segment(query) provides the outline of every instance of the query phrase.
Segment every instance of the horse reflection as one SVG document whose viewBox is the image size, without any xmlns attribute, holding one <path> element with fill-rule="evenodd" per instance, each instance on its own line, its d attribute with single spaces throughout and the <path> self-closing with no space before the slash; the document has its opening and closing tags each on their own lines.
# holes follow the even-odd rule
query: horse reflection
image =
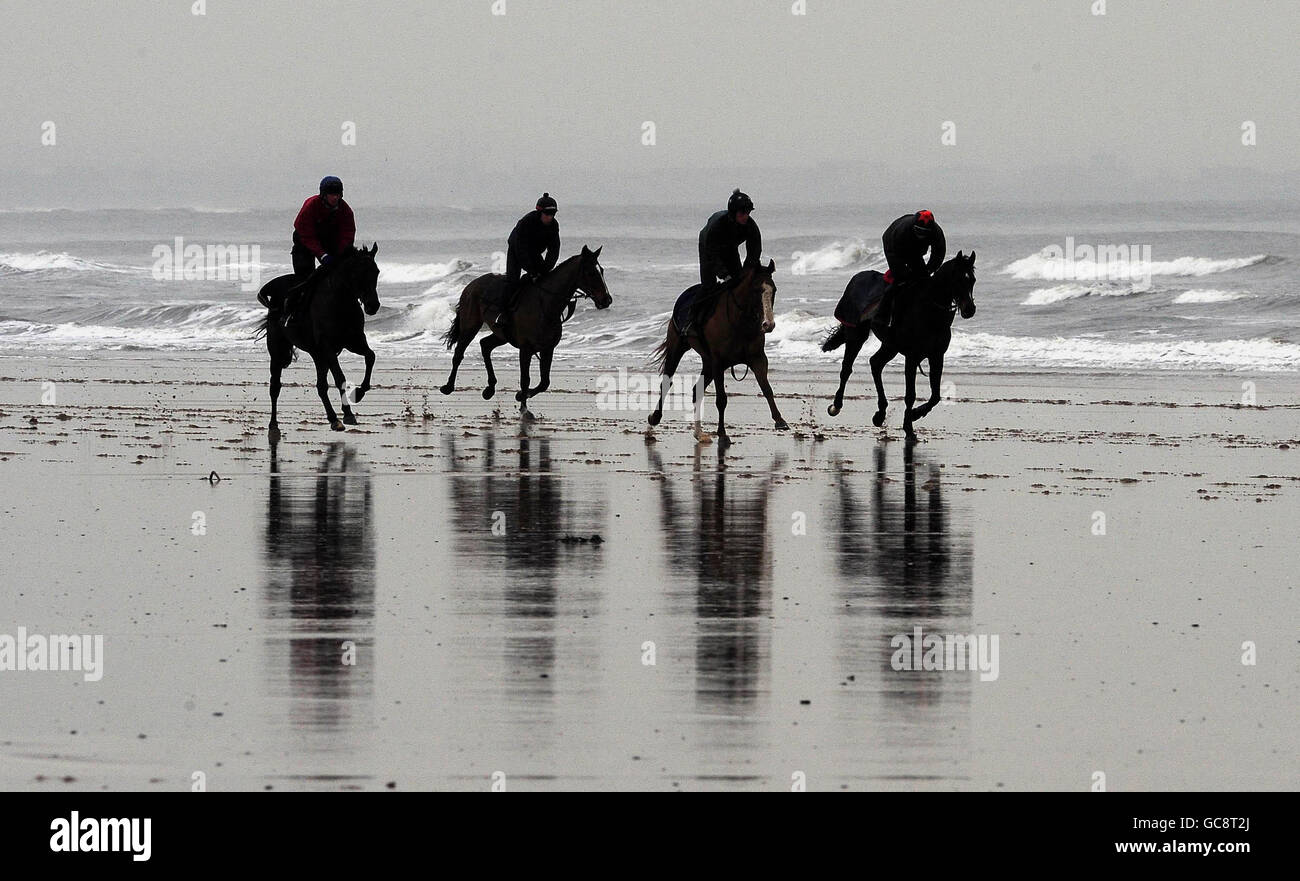
<svg viewBox="0 0 1300 881">
<path fill-rule="evenodd" d="M 890 664 L 894 649 L 888 643 L 895 634 L 911 635 L 914 626 L 939 634 L 969 632 L 972 603 L 973 577 L 973 543 L 968 525 L 951 523 L 940 467 L 931 463 L 917 462 L 912 444 L 904 445 L 902 487 L 888 473 L 885 443 L 874 449 L 875 472 L 869 491 L 873 504 L 864 506 L 854 482 L 859 477 L 846 469 L 843 460 L 832 460 L 836 489 L 835 518 L 843 527 L 831 533 L 839 574 L 840 608 L 850 616 L 868 615 L 874 633 L 868 637 L 886 683 L 882 688 L 886 695 L 925 703 L 937 699 L 947 674 L 898 672 Z M 861 627 L 846 627 L 846 656 L 857 655 Z"/>
<path fill-rule="evenodd" d="M 483 435 L 484 447 L 473 455 L 461 448 L 458 436 L 450 432 L 443 439 L 450 463 L 451 510 L 466 513 L 453 519 L 453 550 L 467 572 L 504 571 L 502 612 L 509 620 L 505 642 L 506 663 L 517 673 L 507 681 L 526 693 L 551 693 L 556 662 L 555 620 L 560 599 L 558 586 L 561 573 L 569 584 L 598 573 L 603 561 L 599 546 L 575 540 L 598 533 L 604 520 L 604 504 L 577 505 L 564 497 L 563 480 L 556 474 L 548 437 L 519 436 L 518 448 L 498 451 L 495 434 Z M 481 576 L 464 580 L 464 590 L 486 592 L 478 598 L 483 602 L 495 601 L 495 591 Z M 591 603 L 597 601 L 594 589 L 565 597 Z M 479 467 L 472 469 L 464 463 L 476 459 Z"/>
<path fill-rule="evenodd" d="M 773 566 L 768 506 L 774 476 L 783 470 L 785 456 L 775 455 L 767 474 L 752 480 L 729 474 L 721 454 L 717 471 L 703 471 L 699 446 L 693 463 L 689 501 L 679 501 L 672 476 L 664 472 L 662 458 L 654 445 L 647 449 L 651 469 L 665 475 L 659 483 L 661 529 L 666 538 L 670 569 L 695 583 L 696 653 L 696 701 L 717 709 L 752 708 L 763 689 L 762 680 L 770 653 L 770 634 L 765 622 L 770 613 Z"/>
<path fill-rule="evenodd" d="M 369 701 L 373 692 L 373 622 L 375 611 L 375 546 L 371 482 L 352 449 L 342 442 L 330 443 L 313 479 L 280 474 L 276 444 L 271 445 L 270 477 L 263 552 L 266 577 L 264 616 L 286 633 L 268 639 L 272 690 L 289 696 L 291 724 L 296 728 L 334 733 L 354 718 L 361 700 Z M 278 678 L 287 659 L 288 679 Z M 345 658 L 349 640 L 355 650 Z"/>
</svg>

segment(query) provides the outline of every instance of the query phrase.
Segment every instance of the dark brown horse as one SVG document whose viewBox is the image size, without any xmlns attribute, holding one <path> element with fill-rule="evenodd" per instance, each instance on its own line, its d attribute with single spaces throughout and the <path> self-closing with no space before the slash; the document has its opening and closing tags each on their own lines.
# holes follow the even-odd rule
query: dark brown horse
<svg viewBox="0 0 1300 881">
<path fill-rule="evenodd" d="M 882 376 L 883 367 L 901 352 L 905 356 L 906 375 L 904 429 L 908 440 L 915 440 L 913 421 L 927 415 L 939 401 L 944 357 L 951 340 L 951 326 L 958 311 L 967 320 L 975 314 L 976 306 L 973 298 L 975 251 L 966 256 L 959 251 L 957 256 L 943 264 L 931 278 L 920 281 L 901 293 L 895 306 L 893 326 L 885 327 L 878 324 L 840 325 L 831 332 L 821 346 L 823 351 L 830 352 L 842 345 L 846 346 L 837 393 L 827 412 L 836 417 L 842 408 L 844 391 L 855 359 L 873 330 L 881 340 L 881 346 L 869 360 L 878 397 L 878 410 L 873 417 L 873 425 L 883 426 L 887 405 Z M 917 370 L 922 360 L 929 361 L 931 394 L 927 402 L 915 408 Z"/>
<path fill-rule="evenodd" d="M 295 346 L 310 354 L 316 366 L 318 392 L 332 430 L 343 431 L 345 424 L 357 424 L 344 390 L 344 376 L 337 357 L 344 348 L 365 358 L 365 375 L 361 384 L 354 389 L 354 402 L 359 402 L 369 389 L 375 357 L 366 340 L 362 307 L 367 315 L 374 315 L 380 307 L 376 286 L 379 271 L 374 260 L 378 247 L 376 242 L 372 249 L 350 249 L 341 254 L 325 273 L 311 282 L 312 289 L 287 329 L 282 325 L 279 305 L 289 289 L 302 282 L 296 275 L 279 276 L 263 286 L 257 298 L 272 307 L 257 331 L 264 334 L 271 363 L 270 393 L 271 413 L 268 435 L 273 444 L 280 436 L 277 421 L 277 402 L 281 386 L 280 373 L 293 361 Z M 332 374 L 342 400 L 343 420 L 339 420 L 329 400 L 326 373 Z"/>
<path fill-rule="evenodd" d="M 713 294 L 702 293 L 696 296 L 713 297 L 703 309 L 692 309 L 693 316 L 686 336 L 679 333 L 675 321 L 670 317 L 665 342 L 657 348 L 651 364 L 662 368 L 661 391 L 657 407 L 647 418 L 652 427 L 661 421 L 665 393 L 681 359 L 688 350 L 695 349 L 703 361 L 701 379 L 694 387 L 693 398 L 698 399 L 711 383 L 715 386 L 719 443 L 725 445 L 731 443 L 723 424 L 727 398 L 724 383 L 725 370 L 744 364 L 752 371 L 769 406 L 776 429 L 783 430 L 788 428 L 777 407 L 767 375 L 768 364 L 764 349 L 765 335 L 776 326 L 773 313 L 776 287 L 772 279 L 775 269 L 774 261 L 765 266 L 755 265 L 745 270 L 736 279 Z M 700 427 L 700 408 L 697 400 L 695 430 L 696 439 L 705 439 Z"/>
<path fill-rule="evenodd" d="M 442 338 L 448 349 L 454 348 L 451 374 L 440 390 L 445 395 L 453 393 L 457 373 L 467 347 L 486 322 L 491 332 L 480 344 L 488 375 L 488 383 L 482 393 L 484 399 L 492 399 L 497 381 L 490 354 L 493 349 L 508 343 L 520 350 L 521 388 L 516 395 L 522 417 L 533 418 L 527 406 L 528 398 L 538 395 L 549 387 L 552 356 L 562 336 L 563 314 L 580 297 L 589 297 L 598 309 L 608 308 L 612 303 L 598 259 L 601 249 L 591 251 L 584 245 L 581 253 L 562 261 L 538 283 L 521 283 L 511 327 L 503 333 L 498 312 L 485 301 L 485 294 L 498 293 L 505 277 L 499 274 L 485 274 L 471 281 L 462 292 L 453 321 Z M 534 355 L 538 358 L 541 376 L 539 386 L 530 387 L 530 361 Z"/>
</svg>

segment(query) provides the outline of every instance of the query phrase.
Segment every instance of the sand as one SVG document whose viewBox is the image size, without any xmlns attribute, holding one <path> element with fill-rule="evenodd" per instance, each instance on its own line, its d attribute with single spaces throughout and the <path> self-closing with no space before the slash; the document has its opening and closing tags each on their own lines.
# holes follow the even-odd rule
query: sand
<svg viewBox="0 0 1300 881">
<path fill-rule="evenodd" d="M 861 371 L 838 419 L 825 414 L 838 369 L 774 367 L 772 379 L 791 432 L 774 432 L 753 379 L 731 384 L 732 447 L 696 443 L 680 411 L 647 438 L 644 410 L 603 410 L 598 392 L 626 363 L 594 368 L 561 362 L 531 424 L 515 416 L 513 364 L 492 403 L 478 396 L 483 373 L 472 352 L 454 397 L 437 394 L 448 365 L 380 362 L 356 428 L 329 431 L 304 362 L 286 373 L 279 444 L 269 445 L 264 363 L 135 353 L 79 359 L 0 358 L 0 544 L 6 588 L 0 598 L 0 633 L 102 635 L 102 679 L 71 671 L 0 670 L 0 789 L 302 789 L 940 789 L 1091 789 L 1102 772 L 1107 789 L 1293 789 L 1300 785 L 1295 707 L 1300 705 L 1296 524 L 1300 509 L 1300 377 L 1287 374 L 973 374 L 951 368 L 952 398 L 919 424 L 919 444 L 903 443 L 896 399 L 886 429 L 873 429 Z M 893 637 L 923 633 L 998 637 L 997 679 L 962 670 L 895 670 Z M 893 367 L 889 394 L 901 397 L 901 370 Z M 1256 405 L 1242 406 L 1243 382 L 1253 383 Z M 1255 664 L 1243 664 L 1243 643 L 1254 643 Z"/>
</svg>

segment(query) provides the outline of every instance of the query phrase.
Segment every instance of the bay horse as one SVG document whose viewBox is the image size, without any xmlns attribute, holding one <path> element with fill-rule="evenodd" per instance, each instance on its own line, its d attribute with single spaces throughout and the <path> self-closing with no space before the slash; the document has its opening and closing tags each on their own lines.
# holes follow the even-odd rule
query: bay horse
<svg viewBox="0 0 1300 881">
<path fill-rule="evenodd" d="M 745 364 L 753 373 L 768 404 L 776 430 L 789 428 L 777 407 L 768 378 L 768 363 L 764 350 L 765 335 L 775 328 L 774 307 L 776 288 L 772 278 L 776 268 L 773 260 L 766 267 L 756 264 L 744 270 L 738 277 L 712 292 L 705 291 L 701 285 L 691 309 L 692 317 L 685 335 L 679 332 L 676 320 L 670 317 L 665 341 L 655 351 L 650 364 L 662 368 L 661 389 L 657 407 L 647 418 L 652 427 L 661 422 L 664 397 L 681 358 L 693 348 L 703 361 L 701 379 L 694 387 L 692 399 L 697 401 L 695 428 L 696 439 L 701 439 L 699 398 L 711 382 L 715 387 L 719 443 L 724 446 L 731 443 L 723 423 L 727 400 L 724 382 L 725 370 Z"/>
<path fill-rule="evenodd" d="M 892 326 L 886 327 L 879 323 L 864 323 L 854 326 L 842 324 L 830 333 L 820 347 L 828 353 L 842 345 L 846 345 L 840 377 L 840 385 L 827 414 L 836 417 L 842 408 L 844 392 L 855 358 L 873 331 L 881 341 L 881 346 L 869 360 L 878 397 L 878 410 L 871 419 L 876 427 L 883 426 L 887 406 L 882 377 L 883 367 L 901 352 L 905 356 L 906 375 L 904 429 L 907 439 L 915 441 L 913 422 L 926 416 L 939 402 L 944 355 L 951 341 L 951 327 L 958 311 L 965 320 L 977 312 L 973 296 L 975 251 L 966 256 L 960 252 L 942 265 L 931 278 L 915 282 L 898 294 L 893 308 L 894 318 Z M 916 373 L 922 360 L 929 361 L 931 397 L 919 407 L 913 408 L 916 397 Z"/>
<path fill-rule="evenodd" d="M 350 249 L 343 251 L 325 271 L 304 281 L 300 276 L 290 274 L 275 278 L 262 287 L 257 299 L 268 306 L 268 314 L 258 326 L 258 335 L 264 334 L 270 359 L 270 385 L 271 413 L 268 436 L 273 444 L 280 438 L 277 420 L 277 402 L 281 387 L 281 371 L 294 360 L 295 347 L 311 355 L 317 371 L 317 389 L 332 430 L 343 431 L 345 424 L 358 424 L 344 392 L 344 376 L 337 357 L 344 348 L 365 358 L 365 373 L 362 383 L 354 389 L 354 403 L 360 401 L 369 389 L 375 355 L 366 341 L 363 313 L 373 315 L 381 308 L 376 288 L 379 271 L 374 259 L 379 247 L 376 242 L 371 249 Z M 289 290 L 300 284 L 309 284 L 288 328 L 282 324 L 282 305 Z M 327 373 L 332 374 L 341 397 L 343 418 L 340 422 L 330 402 Z"/>
<path fill-rule="evenodd" d="M 508 343 L 519 349 L 521 380 L 520 389 L 515 396 L 520 405 L 521 418 L 530 419 L 534 416 L 528 409 L 526 401 L 549 388 L 552 356 L 562 336 L 563 314 L 567 307 L 570 315 L 577 298 L 589 297 L 598 310 L 607 309 L 612 302 L 598 258 L 602 249 L 590 250 L 584 245 L 581 252 L 561 262 L 538 282 L 521 281 L 511 327 L 503 330 L 498 310 L 487 301 L 486 295 L 499 294 L 506 280 L 502 274 L 483 274 L 467 284 L 460 297 L 452 323 L 442 338 L 447 348 L 454 349 L 450 377 L 439 389 L 444 396 L 454 392 L 457 373 L 467 347 L 486 322 L 491 333 L 480 341 L 489 381 L 481 394 L 486 401 L 494 396 L 497 380 L 491 358 L 491 350 Z M 535 356 L 539 359 L 540 384 L 530 388 L 530 361 Z"/>
</svg>

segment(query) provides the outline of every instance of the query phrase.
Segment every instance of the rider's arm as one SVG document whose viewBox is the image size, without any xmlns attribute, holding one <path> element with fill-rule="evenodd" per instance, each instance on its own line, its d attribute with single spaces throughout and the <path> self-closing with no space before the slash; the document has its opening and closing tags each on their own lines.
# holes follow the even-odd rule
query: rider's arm
<svg viewBox="0 0 1300 881">
<path fill-rule="evenodd" d="M 326 253 L 317 236 L 316 225 L 316 205 L 313 201 L 320 197 L 310 197 L 304 203 L 294 222 L 294 229 L 298 236 L 299 243 L 317 258 L 323 257 Z"/>
<path fill-rule="evenodd" d="M 338 245 L 340 251 L 344 251 L 354 246 L 356 229 L 353 211 L 346 203 L 340 199 L 338 223 Z"/>
<path fill-rule="evenodd" d="M 943 232 L 937 223 L 933 223 L 933 236 L 930 249 L 930 255 L 926 266 L 927 272 L 933 274 L 942 264 L 946 255 L 946 240 Z"/>
<path fill-rule="evenodd" d="M 746 225 L 746 257 L 742 267 L 751 268 L 760 264 L 762 246 L 760 229 L 751 216 Z"/>
<path fill-rule="evenodd" d="M 558 221 L 553 219 L 550 225 L 551 229 L 542 270 L 543 274 L 548 273 L 553 269 L 557 262 L 560 249 L 560 245 L 559 226 Z"/>
</svg>

